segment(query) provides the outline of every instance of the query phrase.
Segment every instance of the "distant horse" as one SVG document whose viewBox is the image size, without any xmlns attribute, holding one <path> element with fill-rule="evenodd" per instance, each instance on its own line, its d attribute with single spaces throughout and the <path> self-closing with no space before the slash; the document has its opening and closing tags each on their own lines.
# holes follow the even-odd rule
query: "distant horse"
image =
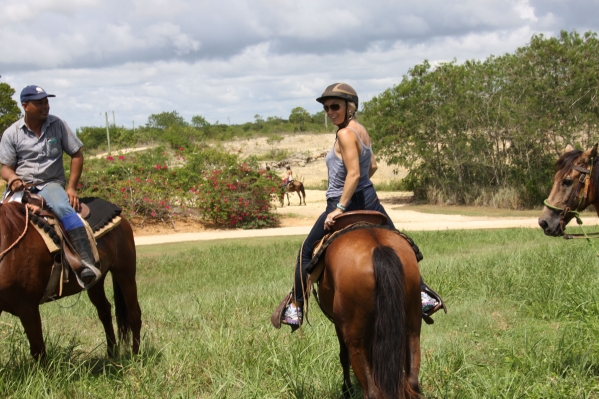
<svg viewBox="0 0 599 399">
<path fill-rule="evenodd" d="M 26 225 L 27 210 L 24 205 L 18 202 L 9 202 L 0 205 L 0 312 L 7 311 L 20 319 L 30 344 L 30 353 L 37 360 L 46 360 L 46 349 L 43 336 L 39 305 L 46 290 L 54 260 L 38 230 Z M 131 226 L 123 217 L 121 223 L 99 239 L 97 246 L 103 275 L 99 281 L 88 290 L 88 296 L 96 309 L 106 335 L 108 355 L 113 356 L 116 342 L 111 313 L 111 306 L 106 297 L 104 289 L 104 283 L 107 270 L 111 271 L 113 283 L 116 319 L 120 338 L 126 341 L 131 331 L 133 335 L 133 354 L 139 353 L 141 322 L 141 310 L 138 303 L 136 281 L 136 250 Z M 69 282 L 65 283 L 61 297 L 73 295 L 82 290 L 72 273 Z"/>
<path fill-rule="evenodd" d="M 593 203 L 599 215 L 599 164 L 597 156 L 597 143 L 591 149 L 584 151 L 574 150 L 572 146 L 568 145 L 565 152 L 556 163 L 557 172 L 554 177 L 553 186 L 549 196 L 544 202 L 545 206 L 538 223 L 547 235 L 554 236 L 560 236 L 565 234 L 566 225 L 574 218 L 581 223 L 579 213 Z"/>
<path fill-rule="evenodd" d="M 302 195 L 303 199 L 304 205 L 306 205 L 305 197 L 306 197 L 303 183 L 294 179 L 293 181 L 286 183 L 283 188 L 281 195 L 280 201 L 281 205 L 284 205 L 284 197 L 286 193 L 289 207 L 290 204 L 289 193 L 297 192 L 300 200 L 300 206 L 302 203 Z"/>
<path fill-rule="evenodd" d="M 343 370 L 343 393 L 346 398 L 351 395 L 350 363 L 364 393 L 364 398 L 418 398 L 420 390 L 418 379 L 420 364 L 420 333 L 421 327 L 420 274 L 415 253 L 408 241 L 394 231 L 384 228 L 374 227 L 354 230 L 342 234 L 330 244 L 324 255 L 325 267 L 319 281 L 319 301 L 323 311 L 334 323 L 340 346 L 340 359 Z"/>
</svg>

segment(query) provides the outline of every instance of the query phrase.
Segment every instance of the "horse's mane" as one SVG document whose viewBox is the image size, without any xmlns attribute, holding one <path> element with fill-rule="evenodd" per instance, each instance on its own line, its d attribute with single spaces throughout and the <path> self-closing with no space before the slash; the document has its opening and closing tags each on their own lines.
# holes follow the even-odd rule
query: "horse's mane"
<svg viewBox="0 0 599 399">
<path fill-rule="evenodd" d="M 22 203 L 16 202 L 8 202 L 0 205 L 0 231 L 4 233 L 11 231 L 18 231 L 23 229 L 24 222 L 25 218 L 25 207 Z"/>
<path fill-rule="evenodd" d="M 555 165 L 555 167 L 557 170 L 557 177 L 561 179 L 572 170 L 575 165 L 576 160 L 582 155 L 583 151 L 579 150 L 575 150 L 568 152 L 564 153 L 558 160 Z M 598 160 L 596 157 L 592 166 L 592 173 L 591 175 L 593 186 L 595 190 L 599 189 L 599 173 Z M 588 166 L 590 169 L 591 165 Z"/>
</svg>

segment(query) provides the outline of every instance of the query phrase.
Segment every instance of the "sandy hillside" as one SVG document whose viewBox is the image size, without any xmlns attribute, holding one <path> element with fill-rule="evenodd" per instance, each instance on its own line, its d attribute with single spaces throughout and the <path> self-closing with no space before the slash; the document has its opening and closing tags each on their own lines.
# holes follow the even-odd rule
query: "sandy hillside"
<svg viewBox="0 0 599 399">
<path fill-rule="evenodd" d="M 306 155 L 316 156 L 324 152 L 329 151 L 335 140 L 335 134 L 292 134 L 284 135 L 285 138 L 280 142 L 274 145 L 267 144 L 267 138 L 258 138 L 246 140 L 238 140 L 226 143 L 225 147 L 233 152 L 237 152 L 241 149 L 241 154 L 246 156 L 255 155 L 259 156 L 268 152 L 272 148 L 288 150 L 290 154 L 299 153 Z M 309 162 L 304 166 L 292 163 L 291 166 L 295 177 L 306 184 L 316 184 L 327 178 L 327 171 L 324 159 L 322 158 L 313 162 Z M 398 173 L 393 173 L 398 167 L 390 166 L 379 158 L 378 163 L 379 168 L 374 176 L 372 180 L 376 183 L 387 182 L 405 177 L 406 173 L 404 170 L 399 170 Z M 283 175 L 284 167 L 275 169 Z"/>
</svg>

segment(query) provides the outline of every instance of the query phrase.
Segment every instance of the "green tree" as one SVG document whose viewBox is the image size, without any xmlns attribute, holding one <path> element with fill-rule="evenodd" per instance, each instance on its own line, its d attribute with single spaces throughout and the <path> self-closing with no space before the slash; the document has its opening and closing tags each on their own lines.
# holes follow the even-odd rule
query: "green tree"
<svg viewBox="0 0 599 399">
<path fill-rule="evenodd" d="M 196 128 L 200 129 L 211 125 L 210 124 L 203 116 L 198 115 L 191 117 L 191 125 Z"/>
<path fill-rule="evenodd" d="M 169 127 L 181 127 L 188 126 L 188 124 L 181 115 L 179 115 L 177 111 L 173 111 L 169 112 L 164 112 L 157 114 L 153 114 L 149 116 L 147 126 L 151 128 L 163 129 L 163 130 Z"/>
<path fill-rule="evenodd" d="M 302 107 L 293 108 L 289 117 L 289 122 L 293 124 L 297 125 L 298 129 L 296 130 L 305 131 L 306 124 L 312 122 L 312 119 L 310 113 Z"/>
<path fill-rule="evenodd" d="M 535 34 L 527 46 L 518 49 L 512 54 L 459 64 L 454 61 L 433 67 L 426 61 L 411 68 L 401 82 L 364 104 L 364 115 L 378 152 L 390 162 L 407 168 L 409 172 L 405 182 L 406 188 L 413 190 L 417 196 L 433 202 L 480 203 L 496 206 L 499 201 L 511 207 L 538 205 L 551 185 L 551 165 L 569 141 L 581 148 L 587 148 L 598 139 L 599 111 L 599 42 L 595 33 L 562 32 L 556 39 Z M 509 190 L 513 199 L 506 201 L 501 199 Z"/>
<path fill-rule="evenodd" d="M 18 120 L 21 116 L 21 112 L 17 103 L 12 98 L 15 92 L 13 88 L 6 83 L 0 83 L 0 135 L 13 123 Z"/>
</svg>

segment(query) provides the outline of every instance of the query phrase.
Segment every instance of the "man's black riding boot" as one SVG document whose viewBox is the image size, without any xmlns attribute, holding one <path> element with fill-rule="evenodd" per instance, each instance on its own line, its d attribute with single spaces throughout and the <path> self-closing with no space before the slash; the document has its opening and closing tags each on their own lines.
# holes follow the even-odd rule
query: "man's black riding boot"
<svg viewBox="0 0 599 399">
<path fill-rule="evenodd" d="M 81 226 L 67 232 L 75 250 L 81 259 L 82 270 L 80 274 L 80 278 L 84 285 L 83 289 L 87 289 L 90 287 L 100 278 L 101 274 L 99 270 L 95 266 L 93 254 L 87 233 L 85 227 Z"/>
</svg>

